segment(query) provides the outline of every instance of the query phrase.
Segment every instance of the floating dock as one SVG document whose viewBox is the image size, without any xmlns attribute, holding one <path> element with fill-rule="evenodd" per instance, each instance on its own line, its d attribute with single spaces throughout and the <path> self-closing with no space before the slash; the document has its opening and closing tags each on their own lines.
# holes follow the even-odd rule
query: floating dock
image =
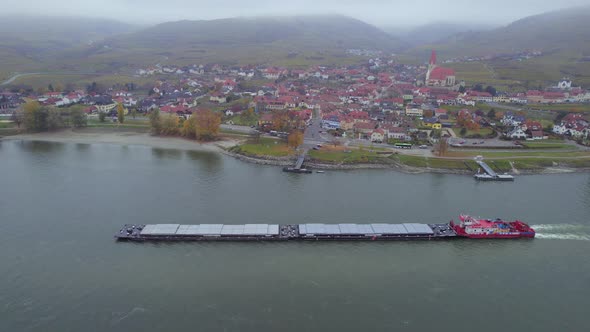
<svg viewBox="0 0 590 332">
<path fill-rule="evenodd" d="M 458 236 L 449 223 L 441 224 L 424 224 L 414 223 L 392 224 L 377 223 L 369 224 L 323 224 L 311 223 L 309 224 L 290 224 L 286 225 L 270 224 L 249 224 L 241 225 L 207 224 L 191 225 L 171 224 L 125 225 L 114 237 L 119 240 L 138 241 L 270 241 L 327 240 L 380 241 L 403 240 L 423 240 L 452 239 Z"/>
<path fill-rule="evenodd" d="M 509 174 L 498 174 L 488 165 L 484 161 L 479 158 L 476 158 L 475 162 L 483 169 L 485 173 L 478 173 L 474 175 L 474 179 L 482 181 L 514 181 L 514 177 Z"/>
<path fill-rule="evenodd" d="M 305 156 L 307 152 L 304 152 L 303 154 L 299 156 L 294 167 L 287 167 L 283 168 L 283 171 L 286 172 L 294 173 L 311 174 L 312 170 L 303 167 Z"/>
</svg>

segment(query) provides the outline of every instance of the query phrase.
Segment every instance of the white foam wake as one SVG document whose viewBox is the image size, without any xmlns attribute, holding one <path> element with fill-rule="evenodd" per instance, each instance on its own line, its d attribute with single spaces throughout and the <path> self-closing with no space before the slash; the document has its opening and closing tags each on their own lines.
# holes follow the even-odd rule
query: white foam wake
<svg viewBox="0 0 590 332">
<path fill-rule="evenodd" d="M 541 224 L 537 225 L 530 225 L 536 232 L 535 238 L 546 239 L 576 240 L 590 241 L 590 225 L 576 224 Z"/>
<path fill-rule="evenodd" d="M 563 234 L 553 233 L 538 233 L 538 231 L 535 235 L 535 238 L 542 239 L 550 239 L 571 240 L 575 240 L 590 241 L 590 235 L 581 234 L 561 233 Z"/>
<path fill-rule="evenodd" d="M 590 230 L 590 225 L 574 224 L 541 224 L 537 225 L 531 225 L 531 227 L 536 230 L 553 231 L 557 232 L 560 231 L 567 231 L 582 230 L 586 229 Z"/>
</svg>

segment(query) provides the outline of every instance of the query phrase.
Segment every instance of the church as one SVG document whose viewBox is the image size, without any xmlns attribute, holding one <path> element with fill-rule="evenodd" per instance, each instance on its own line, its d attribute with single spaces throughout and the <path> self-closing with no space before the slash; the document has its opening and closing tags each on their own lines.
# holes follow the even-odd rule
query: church
<svg viewBox="0 0 590 332">
<path fill-rule="evenodd" d="M 455 73 L 454 69 L 448 68 L 440 67 L 436 64 L 437 58 L 435 50 L 432 50 L 431 58 L 430 59 L 427 73 L 426 74 L 425 85 L 430 86 L 451 87 L 455 86 L 456 80 Z"/>
</svg>

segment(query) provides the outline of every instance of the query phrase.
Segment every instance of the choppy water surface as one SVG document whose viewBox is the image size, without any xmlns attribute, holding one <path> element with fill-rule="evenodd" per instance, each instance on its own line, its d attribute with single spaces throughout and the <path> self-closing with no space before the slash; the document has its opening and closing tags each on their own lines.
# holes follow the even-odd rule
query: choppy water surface
<svg viewBox="0 0 590 332">
<path fill-rule="evenodd" d="M 590 174 L 574 174 L 518 177 L 514 183 L 477 183 L 471 177 L 448 175 L 407 175 L 390 171 L 370 170 L 307 175 L 285 174 L 278 168 L 252 165 L 216 154 L 101 144 L 88 145 L 11 141 L 0 142 L 0 331 L 475 331 L 586 331 L 590 294 Z M 539 230 L 536 240 L 379 243 L 218 243 L 140 244 L 114 242 L 113 235 L 123 223 L 237 223 L 446 222 L 462 211 L 486 217 L 522 218 Z"/>
</svg>

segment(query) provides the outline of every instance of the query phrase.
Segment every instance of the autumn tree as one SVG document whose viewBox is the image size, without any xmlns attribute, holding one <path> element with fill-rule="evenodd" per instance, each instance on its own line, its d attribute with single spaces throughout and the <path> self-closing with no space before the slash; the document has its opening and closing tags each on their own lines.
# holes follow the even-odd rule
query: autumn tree
<svg viewBox="0 0 590 332">
<path fill-rule="evenodd" d="M 28 101 L 22 106 L 23 118 L 23 124 L 26 129 L 30 131 L 42 131 L 47 130 L 47 109 L 43 108 L 37 101 Z"/>
<path fill-rule="evenodd" d="M 439 156 L 445 156 L 448 151 L 449 145 L 447 139 L 448 138 L 441 138 L 438 142 L 436 146 L 436 150 Z"/>
<path fill-rule="evenodd" d="M 272 114 L 272 129 L 276 131 L 287 131 L 289 127 L 289 116 L 287 112 L 281 111 L 279 111 Z"/>
<path fill-rule="evenodd" d="M 65 126 L 64 121 L 61 115 L 61 111 L 58 109 L 54 108 L 47 110 L 46 125 L 48 130 L 55 130 L 63 128 Z"/>
<path fill-rule="evenodd" d="M 287 139 L 288 145 L 288 146 L 292 148 L 296 148 L 302 144 L 304 140 L 304 136 L 302 132 L 298 130 L 295 130 L 289 134 Z"/>
<path fill-rule="evenodd" d="M 162 116 L 161 123 L 161 128 L 160 133 L 163 135 L 167 135 L 171 136 L 178 135 L 180 131 L 179 124 L 179 119 L 177 115 L 173 114 L 166 114 Z"/>
<path fill-rule="evenodd" d="M 11 119 L 17 126 L 20 130 L 20 127 L 23 121 L 24 117 L 24 112 L 22 109 L 18 109 L 12 114 Z"/>
<path fill-rule="evenodd" d="M 424 112 L 423 110 L 423 115 L 425 118 L 429 118 L 433 117 L 434 113 L 432 110 L 425 110 Z"/>
<path fill-rule="evenodd" d="M 474 131 L 476 131 L 480 129 L 480 124 L 472 120 L 466 124 L 467 129 Z"/>
<path fill-rule="evenodd" d="M 184 121 L 181 131 L 181 135 L 186 137 L 188 138 L 195 139 L 196 137 L 197 123 L 197 119 L 195 115 L 194 114 L 190 116 L 188 120 Z"/>
<path fill-rule="evenodd" d="M 160 112 L 161 111 L 157 108 L 156 108 L 149 113 L 149 118 L 151 130 L 153 135 L 159 135 L 161 131 L 162 127 Z"/>
<path fill-rule="evenodd" d="M 87 126 L 87 117 L 83 110 L 80 108 L 75 108 L 70 111 L 70 119 L 72 126 L 78 128 Z"/>
<path fill-rule="evenodd" d="M 120 103 L 118 103 L 117 108 L 117 118 L 119 123 L 121 124 L 124 122 L 125 118 L 125 110 L 122 104 Z"/>
<path fill-rule="evenodd" d="M 465 127 L 472 119 L 471 115 L 468 111 L 460 110 L 457 116 L 457 124 L 462 127 Z"/>
<path fill-rule="evenodd" d="M 195 113 L 196 119 L 196 135 L 197 139 L 202 140 L 211 140 L 215 138 L 218 134 L 221 122 L 221 117 L 219 114 L 207 109 L 203 110 L 200 110 Z"/>
<path fill-rule="evenodd" d="M 240 115 L 240 119 L 242 123 L 247 124 L 253 124 L 256 122 L 257 118 L 254 108 L 248 108 L 247 110 L 243 111 Z"/>
</svg>

